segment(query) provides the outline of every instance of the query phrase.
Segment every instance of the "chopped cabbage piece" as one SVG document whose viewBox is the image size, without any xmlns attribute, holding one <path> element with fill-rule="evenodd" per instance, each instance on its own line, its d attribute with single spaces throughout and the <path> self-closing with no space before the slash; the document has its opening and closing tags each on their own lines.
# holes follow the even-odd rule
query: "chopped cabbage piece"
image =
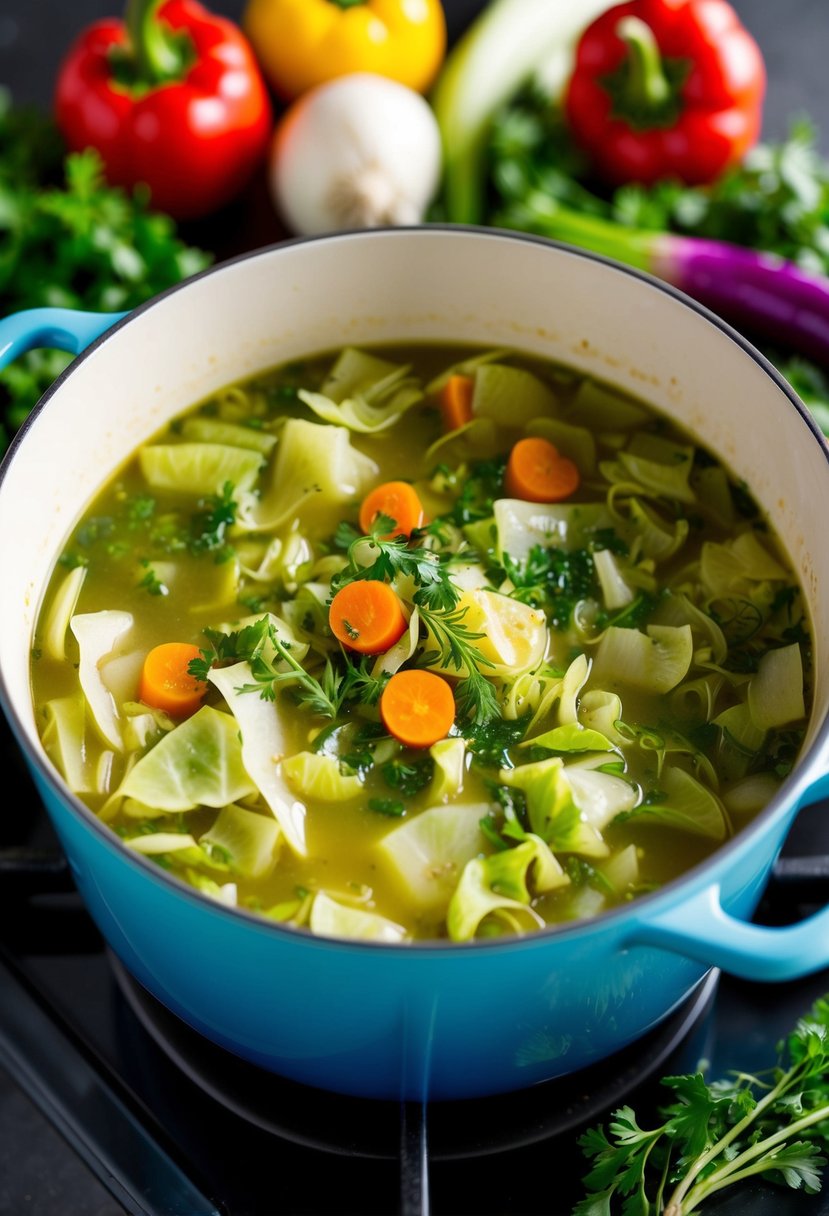
<svg viewBox="0 0 829 1216">
<path fill-rule="evenodd" d="M 648 692 L 665 693 L 676 687 L 688 672 L 693 656 L 693 639 L 690 625 L 677 626 L 648 625 L 647 632 L 611 626 L 602 635 L 594 657 L 591 678 L 595 684 L 621 684 Z"/>
<path fill-rule="evenodd" d="M 104 610 L 99 612 L 74 615 L 70 621 L 70 627 L 78 643 L 80 654 L 78 673 L 79 681 L 95 725 L 105 742 L 116 751 L 123 751 L 120 719 L 113 695 L 104 681 L 101 670 L 103 662 L 111 656 L 117 644 L 133 626 L 133 617 L 131 613 L 113 610 Z"/>
<path fill-rule="evenodd" d="M 541 417 L 554 415 L 558 409 L 558 400 L 553 390 L 534 374 L 524 369 L 496 363 L 481 363 L 475 371 L 472 405 L 472 416 L 491 419 L 500 425 L 514 428 L 523 427 L 532 420 Z"/>
<path fill-rule="evenodd" d="M 309 927 L 315 934 L 338 938 L 368 940 L 394 943 L 404 941 L 408 935 L 404 927 L 374 912 L 346 905 L 330 897 L 323 891 L 317 891 L 310 910 Z"/>
<path fill-rule="evenodd" d="M 251 490 L 263 466 L 262 452 L 220 443 L 193 442 L 176 444 L 155 444 L 141 447 L 139 456 L 142 472 L 148 484 L 153 488 L 175 490 L 202 496 L 217 494 L 227 482 L 233 486 L 235 495 Z"/>
<path fill-rule="evenodd" d="M 256 785 L 246 771 L 242 761 L 242 747 L 238 737 L 238 727 L 233 717 L 210 706 L 203 707 L 163 737 L 148 753 L 137 761 L 122 782 L 120 793 L 159 811 L 168 813 L 190 811 L 201 805 L 219 808 L 255 793 Z"/>
<path fill-rule="evenodd" d="M 280 836 L 280 829 L 277 820 L 232 804 L 222 808 L 213 824 L 199 839 L 199 846 L 212 855 L 216 849 L 226 859 L 231 868 L 239 874 L 251 878 L 263 877 L 272 870 L 276 860 L 276 851 Z"/>
<path fill-rule="evenodd" d="M 202 443 L 209 443 L 251 450 L 267 456 L 277 443 L 277 437 L 273 434 L 258 428 L 240 425 L 202 416 L 195 416 L 184 420 L 180 433 L 187 439 Z"/>
<path fill-rule="evenodd" d="M 342 774 L 336 757 L 309 751 L 302 751 L 282 760 L 282 772 L 290 788 L 299 796 L 305 798 L 315 798 L 325 802 L 347 802 L 363 793 L 363 784 L 359 776 Z"/>
<path fill-rule="evenodd" d="M 489 803 L 441 805 L 428 808 L 389 832 L 377 845 L 377 850 L 400 882 L 400 887 L 415 908 L 434 909 L 446 906 L 467 862 L 485 850 L 486 842 L 480 828 L 480 821 L 490 813 Z"/>
<path fill-rule="evenodd" d="M 518 499 L 503 498 L 496 500 L 493 507 L 497 531 L 497 551 L 500 557 L 506 554 L 515 561 L 524 562 L 535 545 L 545 548 L 560 548 L 570 551 L 583 547 L 595 531 L 612 526 L 612 518 L 605 503 L 581 503 L 566 505 L 540 504 Z"/>
<path fill-rule="evenodd" d="M 342 427 L 318 424 L 293 418 L 286 422 L 261 502 L 242 513 L 242 523 L 253 531 L 277 527 L 313 503 L 318 506 L 332 507 L 351 502 L 362 495 L 376 479 L 379 471 L 375 462 L 352 447 L 347 430 Z"/>
<path fill-rule="evenodd" d="M 87 572 L 87 566 L 79 565 L 70 570 L 64 578 L 53 598 L 41 633 L 43 653 L 48 657 L 62 662 L 66 656 L 65 646 L 66 636 Z"/>
<path fill-rule="evenodd" d="M 249 663 L 241 662 L 225 668 L 211 667 L 209 679 L 221 693 L 235 718 L 242 737 L 241 756 L 244 767 L 275 816 L 290 848 L 301 857 L 307 856 L 305 829 L 306 808 L 289 790 L 281 771 L 281 763 L 288 751 L 284 725 L 274 704 L 261 698 L 255 691 L 242 692 L 243 687 L 255 685 Z M 236 801 L 229 797 L 225 802 Z"/>
</svg>

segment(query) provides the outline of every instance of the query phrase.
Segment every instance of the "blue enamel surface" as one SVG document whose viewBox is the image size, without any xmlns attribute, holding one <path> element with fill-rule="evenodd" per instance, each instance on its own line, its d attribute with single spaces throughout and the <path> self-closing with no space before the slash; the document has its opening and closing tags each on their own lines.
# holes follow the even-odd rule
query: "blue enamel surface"
<svg viewBox="0 0 829 1216">
<path fill-rule="evenodd" d="M 37 765 L 31 768 L 67 855 L 83 898 L 110 945 L 132 973 L 174 1012 L 214 1041 L 261 1066 L 307 1084 L 370 1097 L 444 1099 L 475 1096 L 520 1088 L 584 1067 L 640 1037 L 678 1005 L 712 964 L 757 980 L 783 979 L 829 965 L 829 910 L 798 926 L 776 929 L 747 926 L 796 809 L 796 801 L 760 834 L 746 834 L 741 847 L 659 894 L 575 929 L 546 931 L 523 939 L 459 947 L 412 945 L 404 949 L 315 938 L 215 905 L 146 864 L 139 864 L 95 822 L 86 824 Z"/>
<path fill-rule="evenodd" d="M 58 308 L 37 308 L 14 313 L 0 321 L 0 369 L 24 353 L 35 348 L 59 349 L 77 355 L 127 314 L 125 313 L 94 313 Z"/>
</svg>

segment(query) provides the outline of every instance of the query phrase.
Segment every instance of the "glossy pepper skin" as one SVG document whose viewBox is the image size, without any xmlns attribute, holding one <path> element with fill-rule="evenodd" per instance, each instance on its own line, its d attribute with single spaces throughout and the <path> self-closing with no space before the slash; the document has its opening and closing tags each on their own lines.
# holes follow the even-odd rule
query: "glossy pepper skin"
<svg viewBox="0 0 829 1216">
<path fill-rule="evenodd" d="M 425 92 L 435 78 L 446 50 L 446 25 L 441 0 L 248 0 L 242 22 L 269 82 L 280 96 L 290 101 L 315 86 L 333 78 L 357 71 L 387 76 L 419 92 Z"/>
<path fill-rule="evenodd" d="M 760 133 L 766 74 L 761 51 L 726 0 L 633 0 L 609 9 L 584 31 L 577 48 L 575 67 L 565 95 L 565 113 L 576 139 L 589 154 L 596 172 L 614 184 L 635 180 L 646 184 L 671 177 L 692 185 L 711 182 L 752 148 Z"/>
<path fill-rule="evenodd" d="M 224 206 L 240 192 L 267 151 L 272 124 L 272 110 L 267 88 L 246 38 L 232 22 L 208 12 L 195 0 L 167 0 L 148 16 L 185 48 L 181 73 L 175 78 L 124 84 L 113 64 L 129 57 L 129 37 L 124 20 L 102 20 L 87 28 L 72 46 L 59 69 L 55 97 L 55 117 L 70 150 L 95 147 L 102 157 L 108 182 L 130 188 L 142 182 L 149 186 L 152 206 L 179 219 L 197 218 Z"/>
</svg>

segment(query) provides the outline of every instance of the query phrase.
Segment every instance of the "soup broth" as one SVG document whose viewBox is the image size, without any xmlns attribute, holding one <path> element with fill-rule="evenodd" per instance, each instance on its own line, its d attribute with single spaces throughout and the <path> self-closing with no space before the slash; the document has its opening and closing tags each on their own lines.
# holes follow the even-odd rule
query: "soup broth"
<svg viewBox="0 0 829 1216">
<path fill-rule="evenodd" d="M 144 447 L 102 490 L 66 542 L 39 615 L 32 667 L 33 696 L 45 749 L 71 789 L 132 848 L 213 898 L 316 934 L 393 941 L 516 934 L 597 914 L 664 884 L 712 852 L 766 804 L 798 756 L 810 692 L 810 642 L 799 587 L 768 520 L 719 460 L 651 408 L 573 370 L 508 352 L 416 346 L 333 352 L 260 375 L 194 407 Z"/>
</svg>

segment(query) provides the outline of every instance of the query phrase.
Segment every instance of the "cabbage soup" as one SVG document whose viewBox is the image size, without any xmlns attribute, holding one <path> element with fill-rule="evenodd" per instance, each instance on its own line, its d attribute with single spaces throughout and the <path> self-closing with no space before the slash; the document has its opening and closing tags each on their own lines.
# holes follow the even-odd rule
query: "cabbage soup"
<svg viewBox="0 0 829 1216">
<path fill-rule="evenodd" d="M 810 695 L 810 641 L 800 588 L 770 522 L 718 459 L 652 409 L 596 379 L 512 352 L 419 345 L 328 353 L 257 376 L 197 405 L 139 450 L 100 492 L 65 542 L 40 612 L 32 660 L 33 695 L 43 746 L 70 789 L 132 849 L 212 898 L 306 932 L 389 942 L 521 934 L 595 915 L 661 886 L 716 850 L 766 804 L 793 765 L 802 744 Z"/>
</svg>

